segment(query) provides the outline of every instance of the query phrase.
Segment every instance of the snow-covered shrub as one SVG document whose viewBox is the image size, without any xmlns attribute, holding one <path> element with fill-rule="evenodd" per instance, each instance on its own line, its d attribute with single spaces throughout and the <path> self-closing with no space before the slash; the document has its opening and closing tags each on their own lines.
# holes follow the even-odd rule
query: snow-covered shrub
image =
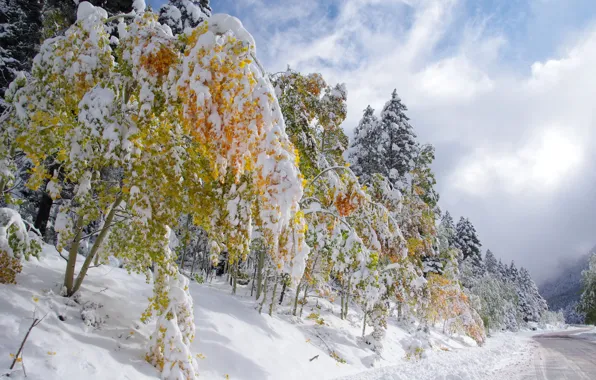
<svg viewBox="0 0 596 380">
<path fill-rule="evenodd" d="M 91 301 L 89 301 L 82 306 L 81 312 L 81 316 L 86 326 L 91 327 L 95 329 L 99 329 L 105 322 L 105 316 L 101 314 L 98 310 L 102 308 L 104 305 Z"/>
<path fill-rule="evenodd" d="M 24 259 L 28 260 L 31 256 L 38 257 L 41 250 L 41 246 L 38 238 L 32 233 L 30 234 L 20 215 L 14 210 L 6 208 L 0 208 L 0 283 L 16 283 L 16 276 L 22 269 L 21 260 Z"/>
<path fill-rule="evenodd" d="M 388 310 L 384 303 L 380 302 L 375 304 L 370 314 L 370 323 L 373 327 L 373 331 L 368 335 L 364 337 L 364 341 L 371 346 L 376 353 L 381 354 L 383 349 L 383 341 L 386 335 L 387 323 Z"/>
<path fill-rule="evenodd" d="M 565 317 L 562 310 L 556 312 L 547 310 L 541 316 L 541 318 L 538 324 L 540 328 L 545 329 L 550 327 L 561 328 L 565 325 Z"/>
<path fill-rule="evenodd" d="M 421 330 L 416 332 L 416 333 L 409 337 L 402 339 L 401 343 L 403 348 L 406 352 L 406 359 L 410 360 L 413 359 L 421 359 L 426 357 L 426 353 L 431 347 L 429 342 L 429 338 L 428 334 Z"/>
</svg>

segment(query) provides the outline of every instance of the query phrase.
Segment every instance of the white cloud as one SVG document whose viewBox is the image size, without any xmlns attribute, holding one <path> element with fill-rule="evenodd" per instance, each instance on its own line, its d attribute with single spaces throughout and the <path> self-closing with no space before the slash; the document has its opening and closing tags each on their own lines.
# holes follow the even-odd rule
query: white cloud
<svg viewBox="0 0 596 380">
<path fill-rule="evenodd" d="M 495 192 L 507 192 L 513 195 L 528 191 L 535 193 L 549 193 L 556 189 L 564 180 L 568 180 L 577 173 L 581 166 L 584 155 L 580 142 L 575 141 L 560 128 L 551 127 L 530 138 L 528 143 L 515 152 L 487 151 L 481 148 L 473 154 L 463 158 L 463 164 L 453 174 L 450 179 L 450 183 L 456 188 L 463 192 L 473 195 L 490 197 Z"/>
</svg>

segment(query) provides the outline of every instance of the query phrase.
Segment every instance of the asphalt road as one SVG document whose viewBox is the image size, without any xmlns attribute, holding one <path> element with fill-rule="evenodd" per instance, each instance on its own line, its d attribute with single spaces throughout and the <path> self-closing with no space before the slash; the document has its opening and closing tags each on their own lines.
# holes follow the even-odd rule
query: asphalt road
<svg viewBox="0 0 596 380">
<path fill-rule="evenodd" d="M 535 374 L 529 373 L 522 378 L 529 380 L 531 379 L 546 380 L 596 380 L 596 344 L 573 335 L 583 331 L 589 331 L 591 328 L 583 330 L 577 330 L 540 334 L 533 337 L 535 341 L 539 344 L 539 348 L 536 352 L 534 359 L 534 366 Z"/>
</svg>

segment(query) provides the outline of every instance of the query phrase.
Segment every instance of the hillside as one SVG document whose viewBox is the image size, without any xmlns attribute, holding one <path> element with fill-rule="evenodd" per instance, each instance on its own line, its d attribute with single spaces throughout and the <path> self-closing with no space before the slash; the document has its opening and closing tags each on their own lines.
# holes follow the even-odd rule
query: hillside
<svg viewBox="0 0 596 380">
<path fill-rule="evenodd" d="M 540 286 L 540 292 L 547 302 L 550 310 L 556 311 L 562 309 L 564 313 L 567 323 L 583 323 L 583 317 L 575 312 L 575 307 L 581 295 L 581 272 L 587 268 L 589 258 L 592 253 L 596 252 L 596 246 L 589 252 L 580 258 L 569 266 L 561 270 L 557 276 Z"/>
<path fill-rule="evenodd" d="M 505 366 L 525 365 L 531 356 L 532 345 L 522 334 L 501 333 L 490 339 L 484 347 L 477 347 L 471 339 L 458 335 L 447 336 L 434 329 L 420 360 L 406 358 L 409 347 L 416 347 L 420 343 L 417 337 L 390 321 L 383 356 L 379 358 L 361 338 L 361 320 L 357 310 L 352 310 L 345 321 L 339 318 L 339 305 L 320 299 L 306 306 L 305 314 L 318 313 L 321 323 L 310 318 L 296 318 L 285 313 L 283 304 L 277 315 L 258 314 L 255 300 L 247 296 L 248 288 L 240 287 L 237 295 L 231 295 L 228 284 L 218 278 L 207 284 L 191 283 L 197 336 L 191 352 L 199 358 L 199 372 L 202 379 L 328 379 L 344 376 L 359 378 L 383 378 L 378 370 L 364 377 L 358 374 L 376 367 L 385 367 L 384 373 L 396 371 L 395 379 L 435 379 L 435 373 L 464 375 L 468 378 L 492 378 L 497 371 L 502 374 Z M 151 379 L 159 377 L 159 372 L 142 358 L 149 336 L 154 330 L 155 321 L 145 324 L 138 321 L 152 291 L 144 276 L 127 274 L 125 270 L 116 267 L 102 266 L 92 270 L 80 296 L 70 299 L 58 295 L 65 263 L 61 260 L 53 247 L 46 246 L 39 261 L 35 259 L 25 263 L 17 285 L 0 285 L 0 369 L 6 370 L 31 323 L 31 316 L 45 317 L 41 323 L 31 331 L 24 349 L 23 361 L 11 373 L 10 378 L 24 378 L 23 367 L 27 369 L 27 379 Z"/>
</svg>

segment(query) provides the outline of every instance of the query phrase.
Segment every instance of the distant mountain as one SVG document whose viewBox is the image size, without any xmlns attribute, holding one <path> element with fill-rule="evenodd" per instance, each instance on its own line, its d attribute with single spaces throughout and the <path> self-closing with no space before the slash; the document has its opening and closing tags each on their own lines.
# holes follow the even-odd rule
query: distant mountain
<svg viewBox="0 0 596 380">
<path fill-rule="evenodd" d="M 576 312 L 575 308 L 581 296 L 581 272 L 588 267 L 588 262 L 591 255 L 596 251 L 596 246 L 590 252 L 580 258 L 573 264 L 560 271 L 557 276 L 540 286 L 540 293 L 547 302 L 550 310 L 557 311 L 562 309 L 567 323 L 584 323 L 584 317 Z"/>
</svg>

